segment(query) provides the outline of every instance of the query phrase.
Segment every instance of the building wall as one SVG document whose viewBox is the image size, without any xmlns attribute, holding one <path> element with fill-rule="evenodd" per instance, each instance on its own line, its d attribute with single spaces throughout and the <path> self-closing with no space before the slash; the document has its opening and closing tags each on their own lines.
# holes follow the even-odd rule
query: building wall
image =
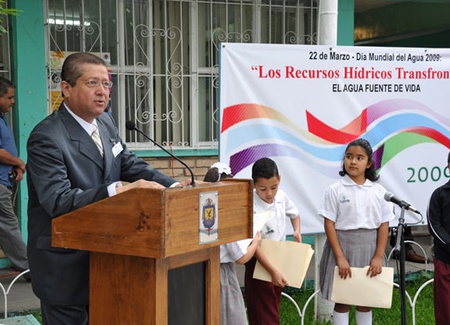
<svg viewBox="0 0 450 325">
<path fill-rule="evenodd" d="M 349 46 L 354 45 L 354 36 L 353 38 L 354 30 L 354 10 L 355 6 L 354 2 L 358 0 L 338 0 L 338 16 L 337 39 L 337 45 L 345 45 Z"/>
<path fill-rule="evenodd" d="M 153 168 L 159 170 L 165 174 L 178 180 L 190 179 L 190 174 L 188 170 L 182 164 L 175 160 L 170 158 L 144 158 Z M 211 165 L 218 161 L 218 156 L 199 156 L 197 157 L 178 157 L 183 161 L 190 167 L 194 174 L 195 179 L 202 181 L 206 173 Z"/>
</svg>

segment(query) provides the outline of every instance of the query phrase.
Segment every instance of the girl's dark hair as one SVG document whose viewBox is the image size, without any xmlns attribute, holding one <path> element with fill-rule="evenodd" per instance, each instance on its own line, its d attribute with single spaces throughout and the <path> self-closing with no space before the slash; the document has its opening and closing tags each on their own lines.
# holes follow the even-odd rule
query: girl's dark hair
<svg viewBox="0 0 450 325">
<path fill-rule="evenodd" d="M 261 158 L 255 162 L 252 167 L 252 178 L 254 183 L 256 183 L 258 178 L 262 178 L 269 179 L 275 176 L 278 176 L 279 174 L 278 168 L 276 164 L 272 159 L 268 158 Z"/>
<path fill-rule="evenodd" d="M 219 173 L 218 168 L 214 167 L 211 167 L 207 172 L 204 177 L 204 182 L 217 182 L 223 179 L 230 178 L 234 177 L 233 176 L 229 174 L 225 173 L 221 173 L 219 176 Z"/>
<path fill-rule="evenodd" d="M 354 140 L 347 145 L 345 152 L 346 153 L 349 148 L 354 146 L 358 146 L 364 149 L 368 157 L 368 163 L 372 162 L 371 166 L 367 169 L 365 171 L 365 175 L 366 179 L 368 179 L 373 182 L 378 180 L 379 179 L 379 175 L 377 175 L 374 164 L 373 159 L 373 150 L 370 144 L 367 140 L 361 138 L 359 139 Z M 340 176 L 344 176 L 349 173 L 346 172 L 344 161 L 342 164 L 342 169 L 339 173 Z M 345 160 L 345 155 L 344 153 L 344 159 L 342 160 Z"/>
</svg>

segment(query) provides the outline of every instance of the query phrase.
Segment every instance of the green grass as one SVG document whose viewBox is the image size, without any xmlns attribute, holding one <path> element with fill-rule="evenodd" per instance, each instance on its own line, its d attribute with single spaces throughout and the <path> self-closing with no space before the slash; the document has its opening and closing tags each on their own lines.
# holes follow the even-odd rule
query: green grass
<svg viewBox="0 0 450 325">
<path fill-rule="evenodd" d="M 33 314 L 33 315 L 37 320 L 38 321 L 42 324 L 42 317 L 41 312 L 39 309 L 37 312 L 36 310 Z"/>
<path fill-rule="evenodd" d="M 434 324 L 433 291 L 433 285 L 429 283 L 421 292 L 417 301 L 415 310 L 416 316 L 416 324 Z M 392 305 L 390 309 L 373 308 L 373 324 L 401 324 L 401 303 L 399 289 L 394 287 Z M 295 307 L 291 301 L 283 296 L 280 309 L 280 321 L 282 325 L 301 324 L 301 320 Z M 414 296 L 422 284 L 433 277 L 433 272 L 422 271 L 422 272 L 407 275 L 406 290 L 413 301 Z M 313 288 L 299 289 L 289 288 L 286 291 L 297 303 L 302 310 L 307 300 L 314 292 Z M 317 322 L 314 318 L 314 301 L 311 301 L 306 311 L 304 324 L 311 325 L 331 325 L 331 322 Z M 406 314 L 407 324 L 412 324 L 412 310 L 408 299 L 406 297 Z M 352 308 L 350 314 L 350 325 L 356 325 L 354 313 L 354 308 Z M 309 287 L 313 286 L 310 283 Z"/>
</svg>

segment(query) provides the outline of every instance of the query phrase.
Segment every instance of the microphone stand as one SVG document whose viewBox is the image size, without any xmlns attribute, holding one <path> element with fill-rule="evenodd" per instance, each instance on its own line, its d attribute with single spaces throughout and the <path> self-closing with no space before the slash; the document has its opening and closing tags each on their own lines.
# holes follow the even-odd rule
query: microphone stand
<svg viewBox="0 0 450 325">
<path fill-rule="evenodd" d="M 136 131 L 142 135 L 151 142 L 165 152 L 171 157 L 175 159 L 179 162 L 185 167 L 187 168 L 190 173 L 191 177 L 191 184 L 189 184 L 193 187 L 195 187 L 195 180 L 193 172 L 189 166 L 183 161 L 177 157 L 167 150 L 162 146 L 158 143 L 146 135 L 143 131 L 139 130 L 136 126 L 128 126 L 127 124 L 127 128 L 130 129 L 130 128 Z"/>
<path fill-rule="evenodd" d="M 399 263 L 400 267 L 399 274 L 399 282 L 401 305 L 401 312 L 402 320 L 401 324 L 406 325 L 406 298 L 405 291 L 406 293 L 405 276 L 405 254 L 404 233 L 405 221 L 404 219 L 405 207 L 403 204 L 401 207 L 401 212 L 397 229 L 397 238 L 395 247 L 393 252 L 399 253 Z"/>
</svg>

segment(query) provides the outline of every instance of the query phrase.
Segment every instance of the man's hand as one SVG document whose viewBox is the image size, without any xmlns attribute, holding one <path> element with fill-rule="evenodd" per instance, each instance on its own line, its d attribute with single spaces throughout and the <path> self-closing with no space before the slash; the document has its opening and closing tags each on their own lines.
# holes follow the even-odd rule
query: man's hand
<svg viewBox="0 0 450 325">
<path fill-rule="evenodd" d="M 22 171 L 22 177 L 23 175 L 24 174 L 26 170 L 26 166 L 24 162 L 19 158 L 17 156 L 18 162 L 19 163 L 15 166 Z"/>
<path fill-rule="evenodd" d="M 184 180 L 180 182 L 179 182 L 182 187 L 186 187 L 191 185 L 192 182 L 191 179 L 186 179 Z M 204 182 L 196 180 L 194 180 L 195 184 L 200 184 L 204 183 Z"/>
<path fill-rule="evenodd" d="M 14 170 L 16 175 L 14 179 L 15 182 L 20 182 L 22 179 L 23 181 L 24 171 L 17 167 L 12 170 Z M 9 173 L 12 174 L 12 171 Z"/>
<path fill-rule="evenodd" d="M 132 183 L 129 183 L 125 185 L 120 187 L 116 187 L 116 192 L 117 194 L 130 190 L 134 188 L 138 188 L 159 189 L 164 189 L 165 187 L 157 182 L 140 179 Z"/>
</svg>

